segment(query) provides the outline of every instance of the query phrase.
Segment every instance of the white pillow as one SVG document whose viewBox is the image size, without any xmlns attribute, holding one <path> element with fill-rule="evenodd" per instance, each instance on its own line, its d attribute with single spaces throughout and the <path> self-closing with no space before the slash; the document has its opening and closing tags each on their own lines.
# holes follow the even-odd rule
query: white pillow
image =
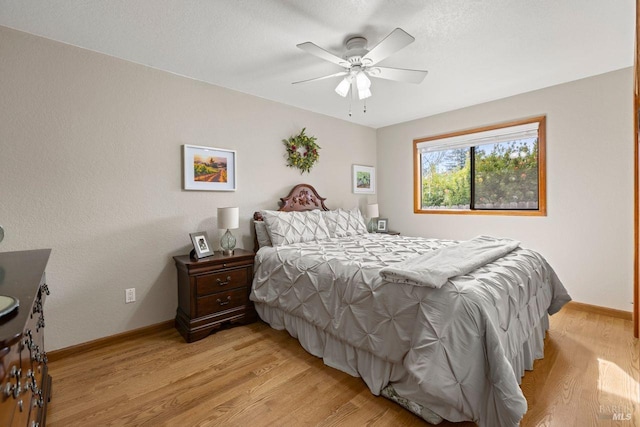
<svg viewBox="0 0 640 427">
<path fill-rule="evenodd" d="M 364 219 L 358 208 L 354 208 L 350 210 L 337 209 L 335 210 L 322 212 L 328 227 L 329 233 L 331 237 L 343 237 L 364 234 L 368 233 Z"/>
<path fill-rule="evenodd" d="M 273 246 L 278 246 L 288 244 L 329 238 L 329 231 L 322 215 L 319 210 L 296 212 L 268 211 L 262 211 L 263 218 Z"/>
<path fill-rule="evenodd" d="M 254 225 L 258 244 L 258 247 L 261 248 L 265 246 L 272 246 L 272 243 L 268 233 L 266 224 L 262 221 L 254 221 Z"/>
<path fill-rule="evenodd" d="M 327 211 L 322 211 L 321 213 L 327 225 L 329 232 L 330 237 L 336 237 L 336 229 L 338 225 L 338 210 L 331 210 Z"/>
</svg>

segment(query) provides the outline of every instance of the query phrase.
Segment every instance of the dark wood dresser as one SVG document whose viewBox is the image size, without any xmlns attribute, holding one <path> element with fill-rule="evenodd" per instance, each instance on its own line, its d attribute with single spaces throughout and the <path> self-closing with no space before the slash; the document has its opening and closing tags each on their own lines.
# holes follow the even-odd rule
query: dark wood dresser
<svg viewBox="0 0 640 427">
<path fill-rule="evenodd" d="M 219 252 L 215 252 L 213 256 L 194 261 L 187 255 L 173 257 L 178 271 L 178 306 L 175 321 L 175 326 L 188 343 L 204 338 L 223 324 L 236 322 L 249 323 L 258 319 L 253 304 L 249 299 L 253 277 L 254 253 L 241 249 L 235 249 L 234 254 L 226 256 Z"/>
<path fill-rule="evenodd" d="M 45 324 L 43 310 L 45 299 L 49 292 L 45 277 L 45 270 L 51 249 L 0 253 L 0 294 L 17 298 L 19 302 L 18 308 L 9 314 L 0 318 L 0 426 L 7 427 L 45 427 L 47 405 L 50 399 L 52 382 L 47 370 L 47 358 L 44 348 L 44 331 Z"/>
</svg>

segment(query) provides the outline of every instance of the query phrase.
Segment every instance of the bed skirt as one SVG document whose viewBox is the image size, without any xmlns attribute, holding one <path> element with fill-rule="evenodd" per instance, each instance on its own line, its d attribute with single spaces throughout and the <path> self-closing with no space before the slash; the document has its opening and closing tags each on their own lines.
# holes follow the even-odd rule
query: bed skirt
<svg viewBox="0 0 640 427">
<path fill-rule="evenodd" d="M 254 302 L 258 316 L 276 330 L 287 330 L 290 335 L 298 340 L 304 349 L 311 354 L 323 359 L 324 364 L 356 377 L 361 377 L 374 395 L 382 395 L 394 401 L 431 424 L 438 424 L 444 419 L 428 407 L 438 407 L 435 402 L 431 402 L 401 364 L 388 361 L 364 350 L 356 348 L 303 319 L 262 303 Z M 519 381 L 527 370 L 532 370 L 534 360 L 543 358 L 545 333 L 549 327 L 549 316 L 545 313 L 533 330 L 529 338 L 522 346 L 521 350 L 510 362 Z M 461 413 L 459 418 L 449 420 L 454 422 L 466 421 Z"/>
</svg>

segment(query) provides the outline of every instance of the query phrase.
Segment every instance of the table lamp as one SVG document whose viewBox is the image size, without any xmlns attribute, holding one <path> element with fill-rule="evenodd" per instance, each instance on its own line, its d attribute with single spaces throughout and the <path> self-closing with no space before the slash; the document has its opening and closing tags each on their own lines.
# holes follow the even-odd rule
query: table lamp
<svg viewBox="0 0 640 427">
<path fill-rule="evenodd" d="M 374 218 L 380 217 L 379 216 L 379 208 L 378 204 L 368 204 L 366 210 L 366 215 L 369 219 L 369 222 L 367 228 L 370 233 L 375 232 L 376 230 Z"/>
<path fill-rule="evenodd" d="M 231 255 L 236 245 L 236 239 L 229 230 L 239 228 L 239 207 L 225 207 L 223 208 L 218 208 L 217 211 L 218 216 L 217 223 L 219 229 L 226 229 L 226 233 L 221 237 L 220 244 L 224 255 Z"/>
</svg>

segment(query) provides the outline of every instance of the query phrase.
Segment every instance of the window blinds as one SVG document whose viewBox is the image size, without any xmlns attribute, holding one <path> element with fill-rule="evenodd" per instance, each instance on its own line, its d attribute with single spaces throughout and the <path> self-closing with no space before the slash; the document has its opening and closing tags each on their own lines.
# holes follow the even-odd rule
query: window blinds
<svg viewBox="0 0 640 427">
<path fill-rule="evenodd" d="M 415 146 L 421 152 L 429 152 L 468 148 L 474 146 L 489 144 L 493 144 L 538 137 L 539 121 L 536 122 L 473 133 L 445 138 L 421 142 Z"/>
</svg>

